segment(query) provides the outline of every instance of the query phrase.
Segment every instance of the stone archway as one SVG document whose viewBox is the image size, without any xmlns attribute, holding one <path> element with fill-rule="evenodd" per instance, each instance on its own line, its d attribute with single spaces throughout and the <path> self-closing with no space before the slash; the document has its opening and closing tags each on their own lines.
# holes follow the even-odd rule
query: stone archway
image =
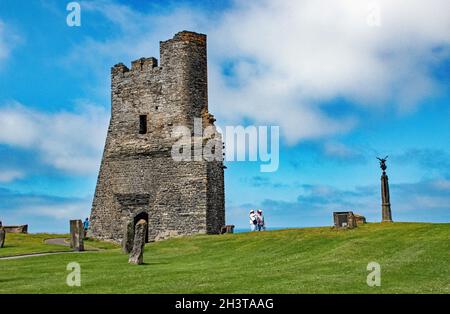
<svg viewBox="0 0 450 314">
<path fill-rule="evenodd" d="M 136 226 L 137 222 L 142 219 L 143 219 L 147 222 L 147 226 L 149 225 L 148 222 L 148 213 L 144 211 L 142 212 L 141 212 L 136 215 L 135 216 L 133 220 L 134 226 Z M 145 242 L 147 243 L 149 242 L 148 231 L 148 227 L 146 231 Z"/>
</svg>

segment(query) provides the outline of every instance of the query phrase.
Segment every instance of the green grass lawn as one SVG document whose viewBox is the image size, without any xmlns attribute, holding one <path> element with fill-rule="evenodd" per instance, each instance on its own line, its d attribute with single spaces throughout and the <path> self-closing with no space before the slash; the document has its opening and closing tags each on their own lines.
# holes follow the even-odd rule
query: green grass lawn
<svg viewBox="0 0 450 314">
<path fill-rule="evenodd" d="M 3 248 L 0 249 L 0 257 L 9 256 L 38 253 L 58 252 L 63 251 L 70 251 L 70 248 L 59 245 L 53 245 L 45 244 L 44 241 L 45 239 L 61 237 L 68 237 L 68 235 L 38 233 L 40 234 L 26 234 L 6 233 L 6 240 Z"/>
<path fill-rule="evenodd" d="M 395 223 L 391 224 L 368 224 L 353 230 L 339 231 L 326 227 L 208 236 L 204 235 L 181 238 L 147 244 L 144 258 L 146 265 L 128 265 L 128 257 L 115 248 L 105 245 L 106 251 L 33 257 L 14 260 L 0 260 L 0 293 L 7 293 L 450 293 L 450 224 Z M 68 262 L 78 262 L 81 266 L 81 287 L 67 287 L 66 282 Z M 381 287 L 367 287 L 367 264 L 373 261 L 381 264 Z"/>
<path fill-rule="evenodd" d="M 45 239 L 56 238 L 65 238 L 69 239 L 69 234 L 45 234 L 47 233 L 29 234 L 7 233 L 4 247 L 0 249 L 0 257 L 14 256 L 21 255 L 39 253 L 44 253 L 61 252 L 72 251 L 69 247 L 58 245 L 52 245 L 44 243 Z M 116 248 L 117 246 L 110 243 L 93 240 L 86 240 L 85 245 L 86 249 L 107 249 Z"/>
</svg>

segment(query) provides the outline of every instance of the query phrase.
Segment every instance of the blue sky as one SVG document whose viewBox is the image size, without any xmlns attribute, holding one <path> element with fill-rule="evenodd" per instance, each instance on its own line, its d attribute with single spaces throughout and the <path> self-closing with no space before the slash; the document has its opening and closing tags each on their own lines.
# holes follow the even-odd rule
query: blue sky
<svg viewBox="0 0 450 314">
<path fill-rule="evenodd" d="M 24 1 L 0 0 L 0 219 L 5 224 L 29 224 L 32 232 L 52 231 L 63 232 L 68 230 L 68 219 L 86 217 L 90 211 L 110 110 L 110 66 L 120 62 L 127 64 L 143 56 L 159 58 L 159 41 L 169 39 L 177 32 L 185 29 L 208 34 L 209 106 L 219 125 L 275 125 L 280 127 L 280 165 L 278 171 L 262 174 L 259 162 L 228 162 L 225 179 L 227 223 L 246 228 L 248 209 L 263 208 L 269 228 L 331 225 L 334 210 L 351 210 L 364 215 L 371 221 L 380 221 L 380 171 L 375 157 L 389 155 L 388 165 L 394 221 L 450 222 L 450 8 L 447 1 L 272 1 L 81 1 L 81 27 L 67 27 L 66 1 Z"/>
</svg>

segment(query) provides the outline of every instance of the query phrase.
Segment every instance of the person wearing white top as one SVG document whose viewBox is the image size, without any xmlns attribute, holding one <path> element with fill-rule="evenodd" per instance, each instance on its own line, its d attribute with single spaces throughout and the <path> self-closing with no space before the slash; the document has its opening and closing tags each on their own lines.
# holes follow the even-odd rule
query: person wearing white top
<svg viewBox="0 0 450 314">
<path fill-rule="evenodd" d="M 250 227 L 251 231 L 255 231 L 257 226 L 257 218 L 255 213 L 254 210 L 250 210 L 249 218 L 250 220 Z"/>
</svg>

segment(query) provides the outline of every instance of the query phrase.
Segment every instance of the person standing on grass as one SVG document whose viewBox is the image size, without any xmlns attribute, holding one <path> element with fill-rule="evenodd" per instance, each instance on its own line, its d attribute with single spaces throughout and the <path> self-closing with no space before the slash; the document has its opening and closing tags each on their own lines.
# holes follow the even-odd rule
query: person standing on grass
<svg viewBox="0 0 450 314">
<path fill-rule="evenodd" d="M 84 235 L 86 238 L 87 231 L 89 227 L 89 218 L 86 218 L 84 222 L 83 223 Z"/>
<path fill-rule="evenodd" d="M 255 231 L 257 226 L 257 220 L 256 215 L 254 210 L 250 210 L 249 219 L 250 217 L 250 225 L 251 231 Z"/>
<path fill-rule="evenodd" d="M 257 222 L 257 230 L 260 231 L 265 230 L 265 224 L 264 217 L 262 211 L 263 210 L 257 210 L 256 216 Z"/>
</svg>

